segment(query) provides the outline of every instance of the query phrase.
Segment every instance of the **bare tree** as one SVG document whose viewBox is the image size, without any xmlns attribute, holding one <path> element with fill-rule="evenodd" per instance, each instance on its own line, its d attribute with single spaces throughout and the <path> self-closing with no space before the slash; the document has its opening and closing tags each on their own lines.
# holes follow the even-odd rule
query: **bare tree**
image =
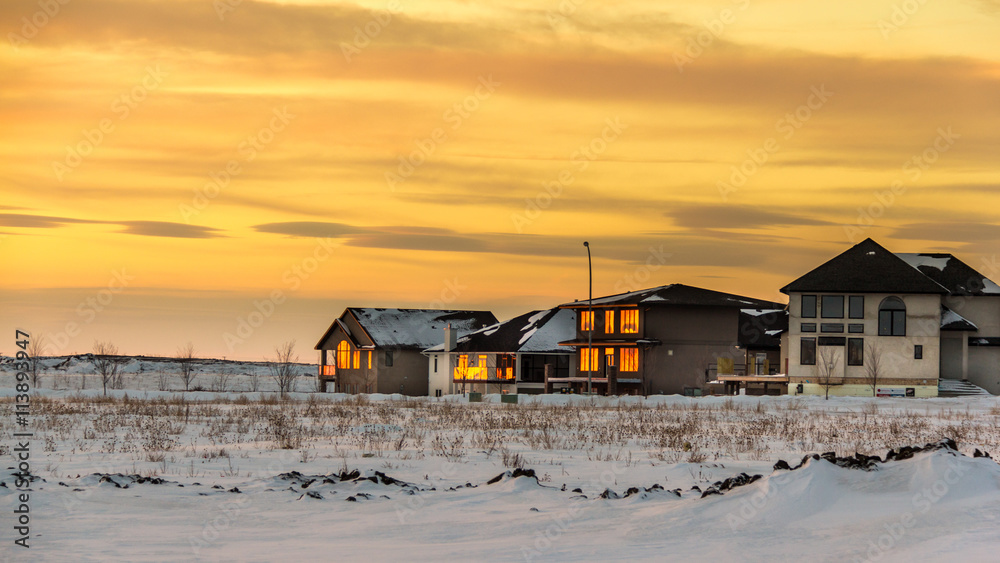
<svg viewBox="0 0 1000 563">
<path fill-rule="evenodd" d="M 95 367 L 102 380 L 104 395 L 106 395 L 109 384 L 113 389 L 121 386 L 122 370 L 124 360 L 120 357 L 118 348 L 115 344 L 108 342 L 95 341 L 93 349 Z"/>
<path fill-rule="evenodd" d="M 40 360 L 45 353 L 46 345 L 45 336 L 38 335 L 29 342 L 26 351 L 29 357 L 29 364 L 31 383 L 32 387 L 38 389 L 40 381 L 40 369 L 41 365 Z"/>
<path fill-rule="evenodd" d="M 833 347 L 824 346 L 819 349 L 817 366 L 819 375 L 819 383 L 825 388 L 825 399 L 829 400 L 829 391 L 835 380 L 834 375 L 837 371 L 837 367 L 839 363 L 839 357 L 836 353 Z"/>
<path fill-rule="evenodd" d="M 175 357 L 178 360 L 181 378 L 184 385 L 184 390 L 188 391 L 195 377 L 195 373 L 193 369 L 194 350 L 194 346 L 192 342 L 188 343 L 178 348 Z"/>
<path fill-rule="evenodd" d="M 865 356 L 865 378 L 867 383 L 872 389 L 873 396 L 877 396 L 877 387 L 883 375 L 884 370 L 883 361 L 883 354 L 881 348 L 874 344 L 870 344 L 866 347 Z"/>
<path fill-rule="evenodd" d="M 293 340 L 279 345 L 275 348 L 276 357 L 268 365 L 269 370 L 272 377 L 276 381 L 281 395 L 283 396 L 295 389 L 295 381 L 297 374 L 294 369 L 294 364 L 299 359 L 294 353 L 295 341 Z"/>
</svg>

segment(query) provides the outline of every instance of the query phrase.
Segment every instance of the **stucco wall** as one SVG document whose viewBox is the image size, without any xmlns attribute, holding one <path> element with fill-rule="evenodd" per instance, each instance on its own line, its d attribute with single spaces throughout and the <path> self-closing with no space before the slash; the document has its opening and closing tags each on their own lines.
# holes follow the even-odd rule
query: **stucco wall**
<svg viewBox="0 0 1000 563">
<path fill-rule="evenodd" d="M 878 336 L 878 312 L 881 301 L 892 294 L 865 294 L 864 319 L 848 319 L 848 294 L 830 293 L 825 295 L 845 295 L 845 319 L 823 319 L 818 309 L 816 318 L 801 319 L 801 293 L 794 292 L 790 296 L 789 310 L 790 314 L 789 339 L 786 354 L 789 360 L 788 375 L 795 377 L 820 377 L 819 365 L 800 365 L 800 337 L 824 337 L 863 338 L 866 349 L 873 344 L 881 351 L 882 363 L 882 377 L 921 380 L 937 380 L 940 372 L 940 312 L 941 298 L 937 295 L 894 295 L 903 301 L 906 307 L 906 336 Z M 833 376 L 838 377 L 861 378 L 868 376 L 864 366 L 846 366 L 846 348 Z M 846 330 L 842 333 L 823 333 L 818 330 L 823 322 L 832 323 L 843 323 Z M 851 334 L 847 332 L 847 324 L 864 324 L 864 333 Z M 817 324 L 817 333 L 801 333 L 802 322 Z M 914 359 L 914 345 L 923 345 L 923 359 Z M 818 302 L 825 293 L 818 293 Z M 822 347 L 817 347 L 818 358 Z M 869 361 L 866 353 L 865 364 Z"/>
</svg>

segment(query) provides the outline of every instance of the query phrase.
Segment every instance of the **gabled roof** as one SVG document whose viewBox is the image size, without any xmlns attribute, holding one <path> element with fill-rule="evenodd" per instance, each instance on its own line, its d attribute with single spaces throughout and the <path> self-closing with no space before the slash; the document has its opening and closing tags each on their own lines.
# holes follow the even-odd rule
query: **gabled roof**
<svg viewBox="0 0 1000 563">
<path fill-rule="evenodd" d="M 868 238 L 804 275 L 781 289 L 781 293 L 804 292 L 881 293 L 936 294 L 948 294 L 947 289 L 874 241 Z"/>
<path fill-rule="evenodd" d="M 780 335 L 788 330 L 789 324 L 789 317 L 787 309 L 741 309 L 739 316 L 738 345 L 744 349 L 753 349 L 776 350 L 780 349 Z"/>
<path fill-rule="evenodd" d="M 974 296 L 993 295 L 1000 296 L 1000 286 L 962 261 L 951 254 L 943 253 L 896 253 L 897 256 L 924 275 L 946 288 L 952 295 L 963 296 Z"/>
<path fill-rule="evenodd" d="M 368 339 L 372 341 L 376 347 L 397 348 L 413 348 L 422 350 L 437 343 L 443 339 L 443 328 L 449 324 L 460 335 L 497 323 L 496 317 L 490 311 L 464 311 L 420 309 L 368 308 L 351 308 L 346 309 L 344 315 L 351 315 L 361 327 Z M 317 345 L 317 349 L 339 322 L 350 335 L 345 322 L 337 319 Z"/>
<path fill-rule="evenodd" d="M 559 346 L 558 342 L 574 337 L 575 331 L 576 313 L 571 310 L 554 308 L 549 310 L 532 311 L 506 321 L 489 326 L 461 337 L 457 340 L 455 351 L 462 352 L 544 353 L 572 353 L 569 349 Z M 442 342 L 424 351 L 429 352 L 443 352 L 444 346 Z"/>
<path fill-rule="evenodd" d="M 600 307 L 637 305 L 681 305 L 750 308 L 784 308 L 785 304 L 767 301 L 680 284 L 671 284 L 662 286 L 614 295 L 601 297 L 593 299 L 593 306 Z M 589 307 L 587 299 L 561 305 L 562 308 L 585 308 Z"/>
<path fill-rule="evenodd" d="M 960 331 L 978 331 L 978 327 L 973 323 L 955 312 L 942 305 L 941 325 L 940 326 L 941 330 Z"/>
</svg>

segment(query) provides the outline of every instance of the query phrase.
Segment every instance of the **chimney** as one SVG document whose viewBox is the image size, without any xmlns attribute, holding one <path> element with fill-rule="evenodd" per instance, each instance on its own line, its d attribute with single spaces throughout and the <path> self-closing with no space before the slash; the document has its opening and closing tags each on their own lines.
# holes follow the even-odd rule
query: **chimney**
<svg viewBox="0 0 1000 563">
<path fill-rule="evenodd" d="M 450 322 L 444 329 L 444 351 L 447 352 L 454 350 L 456 346 L 456 335 L 452 328 Z"/>
</svg>

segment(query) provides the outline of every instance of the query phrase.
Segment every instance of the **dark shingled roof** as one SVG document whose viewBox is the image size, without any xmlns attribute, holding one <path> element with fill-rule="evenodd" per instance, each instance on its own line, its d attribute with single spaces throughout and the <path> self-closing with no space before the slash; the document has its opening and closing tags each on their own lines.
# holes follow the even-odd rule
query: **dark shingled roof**
<svg viewBox="0 0 1000 563">
<path fill-rule="evenodd" d="M 741 309 L 739 316 L 739 322 L 738 343 L 740 348 L 748 349 L 780 350 L 780 335 L 788 330 L 789 324 L 789 317 L 787 309 Z"/>
<path fill-rule="evenodd" d="M 936 294 L 948 294 L 947 289 L 874 241 L 868 238 L 804 275 L 781 289 L 781 293 L 804 292 L 881 293 Z"/>
<path fill-rule="evenodd" d="M 492 325 L 466 335 L 457 340 L 455 351 L 460 352 L 549 353 L 572 353 L 572 350 L 560 346 L 558 342 L 572 338 L 575 334 L 575 311 L 555 308 L 550 310 L 532 311 L 506 321 Z M 444 344 L 438 344 L 424 352 L 443 352 Z"/>
<path fill-rule="evenodd" d="M 411 349 L 424 349 L 443 340 L 443 328 L 450 323 L 460 336 L 496 323 L 497 319 L 491 311 L 375 308 L 364 308 L 348 307 L 344 313 L 353 315 L 367 335 L 374 343 L 376 347 Z M 317 350 L 339 323 L 335 320 L 316 346 Z M 359 335 L 352 335 L 356 340 Z"/>
<path fill-rule="evenodd" d="M 786 304 L 773 302 L 679 284 L 668 285 L 597 298 L 593 298 L 593 306 L 598 307 L 609 307 L 627 305 L 649 305 L 658 306 L 681 305 L 771 309 L 776 308 L 784 308 Z M 564 308 L 587 308 L 589 302 L 586 299 L 560 305 Z"/>
<path fill-rule="evenodd" d="M 898 253 L 896 255 L 918 271 L 944 287 L 956 296 L 978 296 L 993 295 L 1000 296 L 1000 287 L 995 283 L 953 255 L 945 253 L 922 253 L 918 254 Z"/>
</svg>

